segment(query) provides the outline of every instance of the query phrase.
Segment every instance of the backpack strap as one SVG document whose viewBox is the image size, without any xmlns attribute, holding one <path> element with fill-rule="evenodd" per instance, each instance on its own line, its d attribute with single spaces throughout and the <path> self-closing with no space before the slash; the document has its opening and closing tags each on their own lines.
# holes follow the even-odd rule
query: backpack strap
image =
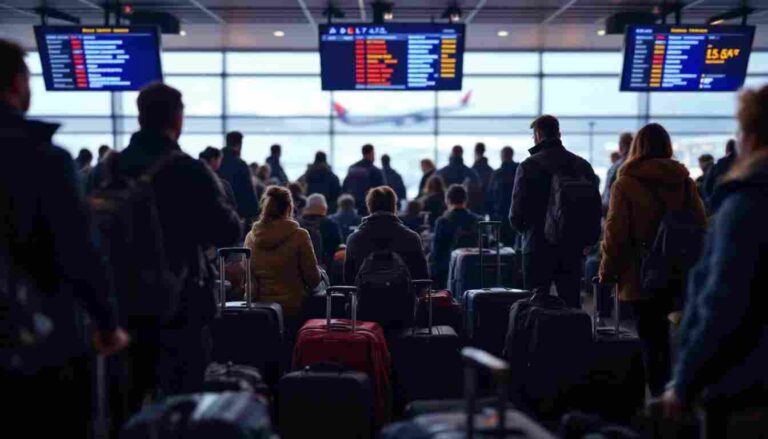
<svg viewBox="0 0 768 439">
<path fill-rule="evenodd" d="M 143 173 L 136 179 L 139 181 L 151 184 L 158 173 L 168 166 L 188 156 L 180 151 L 172 151 L 172 152 L 162 157 L 154 163 Z"/>
</svg>

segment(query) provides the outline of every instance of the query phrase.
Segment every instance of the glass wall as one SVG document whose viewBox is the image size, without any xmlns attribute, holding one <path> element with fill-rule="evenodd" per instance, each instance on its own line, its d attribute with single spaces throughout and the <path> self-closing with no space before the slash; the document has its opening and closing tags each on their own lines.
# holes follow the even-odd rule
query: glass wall
<svg viewBox="0 0 768 439">
<path fill-rule="evenodd" d="M 319 55 L 312 52 L 244 52 L 188 51 L 163 53 L 164 80 L 182 91 L 185 103 L 185 130 L 180 142 L 184 151 L 196 156 L 206 145 L 222 146 L 224 132 L 237 129 L 245 134 L 244 159 L 262 163 L 273 143 L 283 144 L 283 164 L 290 178 L 299 178 L 317 151 L 326 151 L 341 178 L 350 164 L 359 159 L 361 145 L 374 143 L 378 154 L 390 154 L 394 168 L 402 174 L 413 196 L 420 177 L 419 159 L 430 158 L 443 167 L 451 147 L 458 144 L 465 146 L 465 160 L 471 163 L 473 145 L 480 140 L 486 144 L 491 165 L 498 166 L 500 149 L 507 144 L 516 150 L 516 160 L 524 159 L 533 143 L 528 125 L 538 114 L 549 113 L 560 117 L 565 145 L 591 162 L 600 176 L 605 174 L 620 132 L 635 130 L 651 120 L 665 125 L 672 134 L 677 157 L 697 175 L 696 158 L 705 151 L 721 157 L 726 140 L 734 135 L 736 93 L 623 93 L 618 91 L 622 56 L 619 52 L 470 52 L 466 54 L 464 87 L 462 92 L 325 92 L 320 89 Z M 30 115 L 63 124 L 55 140 L 74 154 L 81 148 L 95 149 L 102 144 L 124 148 L 137 128 L 135 100 L 137 93 L 45 92 L 36 54 L 30 55 L 30 66 L 33 73 L 33 103 Z M 768 82 L 768 52 L 753 53 L 747 86 L 756 86 Z"/>
</svg>

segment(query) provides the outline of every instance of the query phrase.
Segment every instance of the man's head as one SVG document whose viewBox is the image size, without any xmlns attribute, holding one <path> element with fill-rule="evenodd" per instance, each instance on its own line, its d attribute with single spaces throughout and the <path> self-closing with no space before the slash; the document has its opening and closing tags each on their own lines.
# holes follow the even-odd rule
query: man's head
<svg viewBox="0 0 768 439">
<path fill-rule="evenodd" d="M 325 153 L 321 151 L 318 151 L 315 156 L 314 164 L 327 164 L 327 157 Z"/>
<path fill-rule="evenodd" d="M 764 86 L 758 89 L 749 89 L 742 92 L 740 96 L 737 117 L 739 123 L 740 135 L 739 149 L 737 153 L 741 160 L 747 160 L 757 152 L 768 146 L 768 86 Z"/>
<path fill-rule="evenodd" d="M 174 140 L 178 140 L 181 134 L 183 123 L 184 105 L 182 99 L 182 95 L 177 89 L 161 83 L 154 83 L 143 88 L 139 94 L 137 101 L 138 110 L 139 114 L 138 118 L 140 127 L 144 130 L 157 131 L 170 137 Z"/>
<path fill-rule="evenodd" d="M 381 156 L 381 162 L 383 167 L 385 168 L 389 168 L 391 163 L 391 159 L 389 155 L 385 154 Z"/>
<path fill-rule="evenodd" d="M 545 140 L 560 139 L 561 136 L 559 123 L 558 119 L 550 115 L 542 115 L 533 121 L 530 126 L 534 133 L 534 140 L 536 144 L 538 144 Z"/>
<path fill-rule="evenodd" d="M 257 162 L 253 162 L 248 165 L 252 175 L 255 176 L 258 174 L 259 167 L 260 167 L 258 163 Z"/>
<path fill-rule="evenodd" d="M 25 113 L 29 110 L 31 101 L 31 92 L 29 84 L 29 71 L 24 59 L 26 54 L 20 46 L 12 42 L 0 39 L 0 82 L 0 102 L 9 106 L 18 112 Z"/>
<path fill-rule="evenodd" d="M 355 210 L 355 200 L 353 196 L 349 194 L 343 194 L 337 199 L 337 203 L 341 211 L 349 212 Z"/>
<path fill-rule="evenodd" d="M 207 146 L 199 155 L 199 159 L 203 161 L 208 164 L 211 169 L 215 172 L 220 169 L 223 158 L 222 152 L 217 148 L 211 146 Z"/>
<path fill-rule="evenodd" d="M 464 186 L 456 184 L 451 185 L 446 193 L 445 199 L 446 203 L 449 207 L 453 209 L 462 208 L 466 208 L 467 196 L 467 192 Z"/>
<path fill-rule="evenodd" d="M 714 157 L 710 154 L 703 154 L 698 158 L 699 166 L 703 174 L 705 174 L 711 169 L 715 162 Z"/>
<path fill-rule="evenodd" d="M 619 152 L 622 157 L 626 157 L 630 150 L 632 144 L 633 138 L 633 134 L 629 132 L 625 132 L 620 135 L 619 142 Z"/>
<path fill-rule="evenodd" d="M 422 159 L 420 163 L 421 169 L 423 173 L 426 173 L 435 170 L 435 166 L 431 159 Z"/>
<path fill-rule="evenodd" d="M 451 158 L 463 158 L 463 147 L 460 145 L 456 145 L 452 148 L 451 153 Z"/>
<path fill-rule="evenodd" d="M 373 145 L 369 144 L 365 144 L 361 149 L 362 153 L 364 159 L 371 161 L 375 161 L 375 154 Z"/>
<path fill-rule="evenodd" d="M 366 203 L 369 213 L 383 212 L 396 214 L 397 202 L 398 204 L 397 196 L 391 188 L 387 186 L 380 186 L 370 190 L 366 197 Z"/>
<path fill-rule="evenodd" d="M 736 142 L 734 139 L 730 139 L 727 141 L 726 148 L 726 156 L 730 156 L 736 153 Z"/>
<path fill-rule="evenodd" d="M 621 160 L 622 156 L 618 151 L 612 151 L 610 155 L 610 160 L 612 165 L 616 163 L 620 160 Z"/>
<path fill-rule="evenodd" d="M 110 152 L 110 147 L 107 145 L 101 145 L 98 149 L 98 159 L 101 160 Z"/>
<path fill-rule="evenodd" d="M 324 195 L 319 193 L 315 193 L 307 197 L 307 201 L 306 206 L 303 211 L 303 215 L 313 215 L 326 216 L 328 209 L 327 202 Z"/>
<path fill-rule="evenodd" d="M 92 153 L 88 149 L 83 148 L 79 152 L 75 160 L 79 168 L 82 168 L 90 165 L 93 159 Z"/>
<path fill-rule="evenodd" d="M 482 142 L 477 142 L 474 149 L 475 157 L 477 159 L 483 158 L 486 151 L 486 145 Z"/>
<path fill-rule="evenodd" d="M 509 146 L 505 146 L 501 151 L 501 161 L 504 163 L 512 162 L 514 157 L 514 149 Z"/>
<path fill-rule="evenodd" d="M 281 145 L 277 144 L 273 144 L 270 148 L 270 152 L 271 156 L 278 158 L 282 157 L 281 156 Z"/>
<path fill-rule="evenodd" d="M 227 133 L 225 137 L 226 147 L 233 150 L 236 155 L 239 156 L 242 150 L 244 136 L 241 132 L 237 131 L 233 131 Z"/>
</svg>

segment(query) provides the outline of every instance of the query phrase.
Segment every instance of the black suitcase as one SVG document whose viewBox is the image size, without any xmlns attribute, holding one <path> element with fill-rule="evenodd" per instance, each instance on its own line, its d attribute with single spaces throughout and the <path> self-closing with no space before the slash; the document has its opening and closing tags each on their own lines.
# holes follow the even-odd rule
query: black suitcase
<svg viewBox="0 0 768 439">
<path fill-rule="evenodd" d="M 419 415 L 408 421 L 393 424 L 384 429 L 381 435 L 382 439 L 398 439 L 463 438 L 472 439 L 476 437 L 488 438 L 493 437 L 501 439 L 510 438 L 555 439 L 554 435 L 519 411 L 507 408 L 507 387 L 510 376 L 510 369 L 507 363 L 483 351 L 473 348 L 464 348 L 461 353 L 465 364 L 465 386 L 466 402 L 459 402 L 455 407 L 444 412 Z M 495 407 L 478 406 L 476 393 L 477 369 L 486 369 L 495 378 L 497 395 Z"/>
<path fill-rule="evenodd" d="M 146 406 L 126 423 L 120 435 L 121 439 L 174 439 L 178 438 L 191 439 L 268 439 L 273 436 L 267 402 L 262 397 L 248 392 L 225 392 L 223 393 L 202 393 L 174 396 Z"/>
<path fill-rule="evenodd" d="M 245 302 L 224 302 L 225 291 L 220 288 L 219 307 L 219 315 L 214 321 L 211 328 L 214 343 L 213 358 L 216 362 L 249 365 L 260 369 L 268 385 L 275 385 L 280 376 L 285 349 L 283 345 L 284 327 L 282 307 L 276 303 L 259 303 L 258 290 L 255 303 L 251 297 L 251 250 L 247 248 L 223 248 L 218 250 L 218 257 L 220 273 L 220 285 L 224 286 L 224 262 L 226 257 L 232 255 L 241 255 L 245 256 L 246 286 L 247 293 Z"/>
<path fill-rule="evenodd" d="M 394 368 L 397 397 L 399 403 L 421 399 L 458 398 L 461 394 L 461 377 L 460 340 L 455 330 L 449 326 L 433 326 L 432 321 L 431 280 L 414 280 L 412 283 L 415 291 L 426 291 L 428 305 L 427 328 L 413 328 L 404 330 L 392 341 L 392 356 Z"/>
<path fill-rule="evenodd" d="M 287 374 L 279 382 L 277 413 L 279 433 L 283 439 L 315 437 L 322 438 L 367 438 L 372 437 L 374 423 L 373 392 L 369 377 L 365 373 L 346 370 L 337 365 L 325 364 L 315 364 L 302 370 Z"/>
<path fill-rule="evenodd" d="M 269 395 L 269 388 L 264 381 L 260 372 L 255 367 L 230 363 L 225 364 L 215 363 L 210 363 L 206 370 L 202 391 L 207 392 L 240 391 L 247 391 L 267 396 Z"/>
<path fill-rule="evenodd" d="M 619 303 L 617 286 L 613 284 L 600 285 L 595 278 L 594 287 L 595 294 L 599 294 L 601 288 L 607 288 L 613 291 L 614 326 L 610 327 L 600 326 L 597 313 L 593 313 L 593 328 L 594 340 L 587 384 L 579 405 L 581 410 L 591 413 L 596 413 L 608 420 L 615 422 L 627 422 L 645 406 L 646 386 L 641 344 L 638 337 L 632 333 L 621 328 L 621 308 Z"/>
</svg>

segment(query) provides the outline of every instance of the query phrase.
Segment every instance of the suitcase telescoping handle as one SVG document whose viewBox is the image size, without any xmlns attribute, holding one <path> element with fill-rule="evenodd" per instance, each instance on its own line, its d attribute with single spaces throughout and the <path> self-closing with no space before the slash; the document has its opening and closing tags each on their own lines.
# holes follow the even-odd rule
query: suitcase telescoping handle
<svg viewBox="0 0 768 439">
<path fill-rule="evenodd" d="M 484 275 L 484 230 L 489 229 L 491 236 L 495 235 L 496 247 L 496 287 L 502 287 L 501 274 L 501 244 L 500 240 L 501 228 L 502 223 L 499 221 L 482 221 L 478 223 L 479 231 L 479 240 L 480 278 L 480 282 L 481 288 L 485 288 Z"/>
<path fill-rule="evenodd" d="M 220 290 L 219 291 L 219 304 L 222 310 L 226 305 L 225 267 L 225 262 L 226 258 L 232 255 L 243 255 L 245 259 L 245 278 L 246 300 L 246 308 L 251 308 L 252 304 L 251 263 L 252 252 L 250 248 L 242 247 L 229 247 L 225 248 L 221 248 L 217 250 L 220 280 L 219 285 Z"/>
<path fill-rule="evenodd" d="M 331 286 L 326 289 L 326 322 L 328 331 L 330 332 L 332 328 L 331 324 L 332 306 L 332 295 L 336 292 L 343 294 L 350 297 L 352 328 L 352 332 L 355 334 L 357 322 L 357 288 L 354 286 Z"/>
<path fill-rule="evenodd" d="M 621 336 L 621 330 L 620 326 L 621 318 L 621 312 L 620 310 L 618 284 L 616 281 L 601 283 L 599 276 L 592 279 L 593 287 L 593 311 L 592 315 L 593 331 L 593 336 L 597 338 L 599 319 L 599 310 L 598 303 L 600 295 L 600 291 L 602 287 L 610 287 L 613 291 L 612 295 L 613 299 L 614 317 L 615 320 L 613 334 L 617 338 Z"/>
<path fill-rule="evenodd" d="M 473 439 L 475 432 L 474 418 L 477 394 L 477 369 L 483 369 L 489 371 L 496 382 L 498 419 L 497 428 L 497 437 L 503 439 L 507 433 L 505 423 L 508 385 L 510 376 L 510 367 L 508 363 L 480 349 L 469 347 L 464 347 L 461 352 L 464 363 L 465 391 L 467 402 L 467 413 L 466 438 Z"/>
<path fill-rule="evenodd" d="M 412 280 L 412 284 L 417 291 L 426 291 L 428 306 L 428 326 L 430 334 L 432 334 L 433 320 L 433 310 L 432 293 L 432 289 L 433 281 L 429 279 L 420 279 L 418 280 Z"/>
</svg>

